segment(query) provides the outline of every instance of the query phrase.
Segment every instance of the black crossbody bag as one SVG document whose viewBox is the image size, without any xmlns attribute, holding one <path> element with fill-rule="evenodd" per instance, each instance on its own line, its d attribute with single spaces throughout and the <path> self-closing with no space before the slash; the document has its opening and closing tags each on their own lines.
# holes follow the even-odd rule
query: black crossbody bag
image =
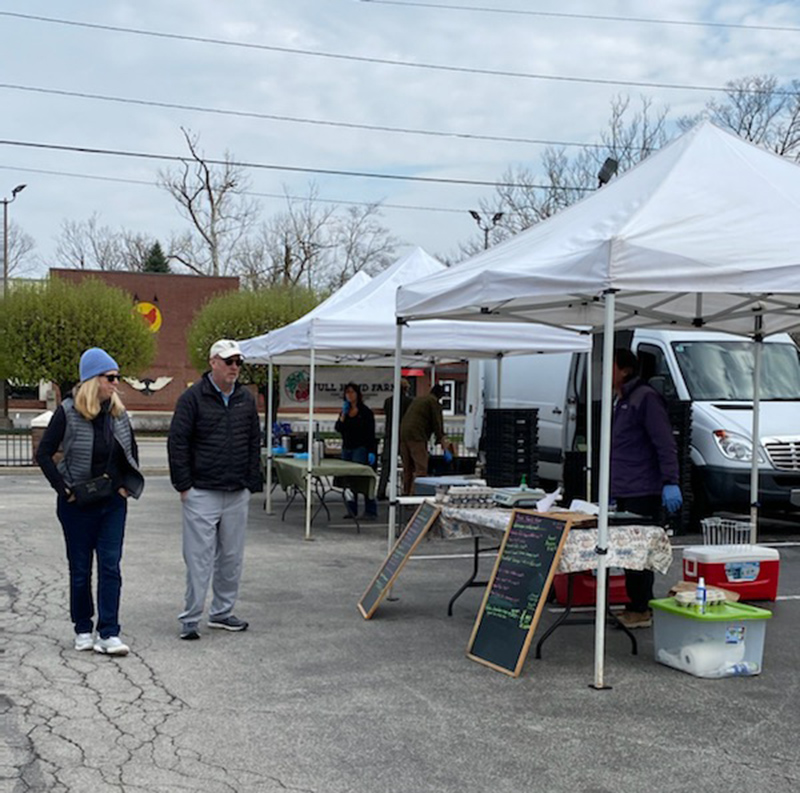
<svg viewBox="0 0 800 793">
<path fill-rule="evenodd" d="M 98 502 L 108 498 L 113 495 L 113 483 L 111 478 L 107 472 L 98 477 L 95 477 L 84 482 L 75 484 L 70 488 L 71 494 L 74 495 L 76 504 L 81 507 L 87 506 Z M 108 469 L 109 467 L 114 447 L 114 438 L 112 433 L 109 443 L 109 455 L 105 468 Z M 68 462 L 67 469 L 69 470 Z"/>
</svg>

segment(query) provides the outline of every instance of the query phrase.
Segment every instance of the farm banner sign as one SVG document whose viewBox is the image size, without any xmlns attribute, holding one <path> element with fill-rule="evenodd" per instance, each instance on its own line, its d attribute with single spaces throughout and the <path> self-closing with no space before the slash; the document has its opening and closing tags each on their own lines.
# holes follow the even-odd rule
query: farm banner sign
<svg viewBox="0 0 800 793">
<path fill-rule="evenodd" d="M 382 409 L 383 401 L 392 394 L 393 380 L 393 370 L 389 368 L 348 368 L 340 367 L 316 367 L 316 381 L 315 408 L 340 407 L 342 403 L 345 384 L 355 382 L 360 386 L 365 402 L 373 409 Z M 280 408 L 289 409 L 308 406 L 310 377 L 308 367 L 282 365 L 280 369 Z"/>
</svg>

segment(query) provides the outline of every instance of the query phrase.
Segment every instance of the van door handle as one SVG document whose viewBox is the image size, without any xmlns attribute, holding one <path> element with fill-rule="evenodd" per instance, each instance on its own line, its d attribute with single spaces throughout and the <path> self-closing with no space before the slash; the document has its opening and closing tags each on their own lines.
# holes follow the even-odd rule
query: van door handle
<svg viewBox="0 0 800 793">
<path fill-rule="evenodd" d="M 556 415 L 561 415 L 563 411 L 557 406 L 553 409 L 552 413 Z"/>
</svg>

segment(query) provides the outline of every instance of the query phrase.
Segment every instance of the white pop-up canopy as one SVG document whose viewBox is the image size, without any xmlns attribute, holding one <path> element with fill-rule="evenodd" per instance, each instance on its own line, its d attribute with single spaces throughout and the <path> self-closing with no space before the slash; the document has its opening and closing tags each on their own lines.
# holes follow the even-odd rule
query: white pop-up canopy
<svg viewBox="0 0 800 793">
<path fill-rule="evenodd" d="M 611 381 L 615 319 L 617 327 L 695 327 L 750 334 L 759 341 L 765 334 L 800 328 L 800 166 L 765 151 L 705 121 L 598 192 L 536 226 L 450 270 L 399 289 L 395 313 L 404 320 L 437 317 L 507 321 L 532 320 L 561 326 L 586 325 L 604 329 L 603 382 L 599 534 L 597 603 L 605 602 L 606 572 L 602 551 L 607 544 L 611 413 Z M 595 687 L 603 687 L 605 611 L 597 608 L 595 638 Z M 758 437 L 758 388 L 754 405 L 754 438 Z M 760 344 L 756 344 L 756 374 L 758 378 Z M 757 487 L 757 464 L 754 460 L 753 475 Z"/>
<path fill-rule="evenodd" d="M 302 317 L 280 330 L 293 326 L 296 322 L 307 321 L 320 314 L 334 310 L 337 306 L 357 293 L 373 279 L 366 273 L 360 270 L 340 288 Z M 268 344 L 268 339 L 270 332 L 239 342 L 242 353 L 249 363 L 260 364 L 269 363 Z M 279 332 L 277 330 L 270 333 Z"/>
<path fill-rule="evenodd" d="M 396 323 L 394 315 L 396 293 L 399 286 L 447 270 L 446 266 L 417 247 L 359 289 L 340 298 L 343 290 L 305 316 L 282 328 L 240 343 L 248 362 L 261 363 L 267 362 L 300 364 L 309 362 L 312 349 L 317 364 L 339 364 L 381 366 L 393 366 L 395 357 Z M 534 330 L 525 323 L 496 327 L 480 323 L 433 320 L 416 324 L 404 334 L 402 357 L 405 363 L 425 361 L 460 360 L 467 358 L 541 352 L 570 352 L 588 349 L 589 340 L 560 329 L 538 328 Z"/>
<path fill-rule="evenodd" d="M 417 323 L 405 334 L 402 346 L 397 345 L 399 333 L 394 314 L 397 288 L 402 284 L 448 270 L 445 266 L 418 247 L 374 278 L 361 289 L 325 307 L 321 307 L 283 328 L 241 343 L 243 351 L 249 362 L 306 363 L 310 366 L 309 418 L 314 415 L 315 365 L 319 363 L 378 366 L 395 366 L 395 394 L 398 390 L 402 363 L 489 357 L 501 359 L 504 355 L 546 352 L 584 352 L 592 349 L 590 336 L 570 330 L 518 323 L 495 326 L 484 323 L 434 320 Z M 389 543 L 393 543 L 396 497 L 396 448 L 390 478 Z M 309 474 L 306 510 L 306 537 L 310 536 L 310 496 L 311 478 Z M 309 449 L 312 449 L 312 423 L 309 419 Z M 392 438 L 395 445 L 399 434 L 395 430 Z M 313 463 L 309 457 L 309 473 Z"/>
</svg>

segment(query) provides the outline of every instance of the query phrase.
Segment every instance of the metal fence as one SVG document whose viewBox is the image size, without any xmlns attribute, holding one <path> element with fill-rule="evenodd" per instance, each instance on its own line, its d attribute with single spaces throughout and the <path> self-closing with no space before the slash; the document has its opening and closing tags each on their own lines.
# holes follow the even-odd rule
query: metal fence
<svg viewBox="0 0 800 793">
<path fill-rule="evenodd" d="M 28 429 L 12 429 L 8 430 L 0 430 L 0 467 L 34 466 L 32 430 Z"/>
</svg>

